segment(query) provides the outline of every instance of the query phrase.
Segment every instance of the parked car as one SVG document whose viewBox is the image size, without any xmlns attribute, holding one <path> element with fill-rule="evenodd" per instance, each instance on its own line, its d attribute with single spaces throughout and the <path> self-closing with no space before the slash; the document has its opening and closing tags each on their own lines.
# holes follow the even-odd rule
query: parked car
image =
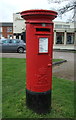
<svg viewBox="0 0 76 120">
<path fill-rule="evenodd" d="M 26 48 L 26 42 L 25 44 L 23 40 L 15 39 L 0 39 L 0 47 L 2 47 L 2 52 L 14 52 L 23 53 Z"/>
</svg>

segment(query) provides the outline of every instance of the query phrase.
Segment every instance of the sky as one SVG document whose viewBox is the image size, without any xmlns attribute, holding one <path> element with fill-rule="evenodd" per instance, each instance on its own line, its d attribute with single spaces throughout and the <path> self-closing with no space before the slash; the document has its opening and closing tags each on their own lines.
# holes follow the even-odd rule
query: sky
<svg viewBox="0 0 76 120">
<path fill-rule="evenodd" d="M 48 0 L 0 0 L 0 22 L 13 22 L 13 13 L 21 12 L 25 10 L 34 9 L 44 9 L 51 10 L 55 10 L 56 7 L 56 9 L 59 8 L 61 6 L 65 5 L 66 0 L 65 2 L 64 0 L 64 4 L 63 2 L 60 6 L 58 3 L 53 4 L 55 3 L 48 4 Z M 66 21 L 67 20 L 67 14 L 66 14 L 64 15 L 63 15 L 62 19 L 58 17 L 54 20 L 58 21 Z M 69 17 L 68 18 L 70 18 L 70 13 L 68 13 Z"/>
</svg>

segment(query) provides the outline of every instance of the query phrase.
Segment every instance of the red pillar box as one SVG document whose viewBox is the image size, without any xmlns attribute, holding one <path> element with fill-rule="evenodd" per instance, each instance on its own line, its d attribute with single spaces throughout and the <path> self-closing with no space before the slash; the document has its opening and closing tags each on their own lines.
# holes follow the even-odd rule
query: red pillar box
<svg viewBox="0 0 76 120">
<path fill-rule="evenodd" d="M 53 11 L 47 10 L 29 10 L 21 12 L 21 16 L 26 20 L 26 54 L 26 88 L 26 103 L 28 107 L 33 109 L 36 112 L 40 113 L 44 113 L 48 112 L 49 109 L 50 111 L 51 104 L 51 100 L 52 82 L 52 57 L 53 39 L 53 24 L 52 20 L 56 18 L 54 17 L 57 17 L 57 13 Z"/>
</svg>

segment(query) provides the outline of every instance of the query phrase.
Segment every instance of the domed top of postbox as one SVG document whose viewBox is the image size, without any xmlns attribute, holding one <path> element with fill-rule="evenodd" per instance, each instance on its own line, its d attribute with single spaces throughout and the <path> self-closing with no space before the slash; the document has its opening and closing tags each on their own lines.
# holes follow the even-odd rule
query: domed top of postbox
<svg viewBox="0 0 76 120">
<path fill-rule="evenodd" d="M 23 18 L 27 21 L 28 19 L 29 21 L 33 20 L 36 21 L 34 20 L 38 21 L 37 20 L 43 21 L 41 20 L 50 20 L 51 21 L 57 17 L 57 12 L 50 10 L 28 10 L 24 11 L 20 13 L 22 18 Z"/>
</svg>

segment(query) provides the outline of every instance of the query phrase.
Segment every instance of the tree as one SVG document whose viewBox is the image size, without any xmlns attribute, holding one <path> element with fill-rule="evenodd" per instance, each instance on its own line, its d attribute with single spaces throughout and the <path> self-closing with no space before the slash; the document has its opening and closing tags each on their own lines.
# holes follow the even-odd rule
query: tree
<svg viewBox="0 0 76 120">
<path fill-rule="evenodd" d="M 76 0 L 48 0 L 48 2 L 49 4 L 54 3 L 56 3 L 60 5 L 64 3 L 62 2 L 65 2 L 65 5 L 61 6 L 59 6 L 61 7 L 55 10 L 58 11 L 59 16 L 61 16 L 67 12 L 72 11 L 73 14 L 72 15 L 71 21 L 76 21 Z"/>
</svg>

